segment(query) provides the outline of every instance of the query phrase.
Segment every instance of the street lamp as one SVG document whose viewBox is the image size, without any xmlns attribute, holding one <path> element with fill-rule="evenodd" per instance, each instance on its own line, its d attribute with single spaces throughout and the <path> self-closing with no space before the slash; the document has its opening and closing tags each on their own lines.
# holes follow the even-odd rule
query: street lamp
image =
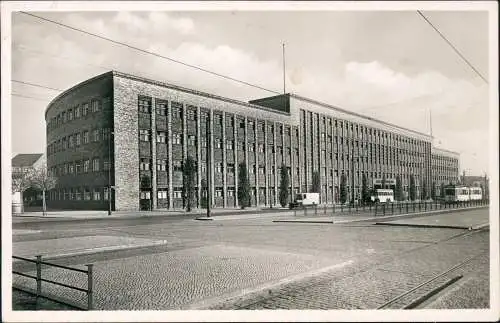
<svg viewBox="0 0 500 323">
<path fill-rule="evenodd" d="M 114 133 L 113 131 L 110 131 L 108 138 L 108 215 L 112 215 L 112 197 L 111 172 L 111 142 L 112 144 L 111 136 L 115 134 Z"/>
<path fill-rule="evenodd" d="M 206 170 L 207 178 L 206 183 L 207 181 L 207 217 L 211 217 L 211 157 L 210 153 L 211 145 L 210 119 L 209 114 L 208 117 L 208 121 L 210 121 L 206 123 L 206 153 L 207 165 Z"/>
<path fill-rule="evenodd" d="M 354 207 L 355 194 L 354 183 L 354 161 L 357 157 L 358 161 L 358 170 L 359 168 L 359 159 L 363 157 L 365 155 L 362 153 L 355 156 L 354 155 L 352 156 L 351 169 L 351 186 L 352 198 L 351 200 Z"/>
</svg>

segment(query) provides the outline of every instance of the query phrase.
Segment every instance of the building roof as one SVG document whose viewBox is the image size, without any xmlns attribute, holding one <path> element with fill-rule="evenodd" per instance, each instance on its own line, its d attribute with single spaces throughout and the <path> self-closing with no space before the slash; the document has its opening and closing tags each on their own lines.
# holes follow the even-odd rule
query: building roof
<svg viewBox="0 0 500 323">
<path fill-rule="evenodd" d="M 37 154 L 19 154 L 12 158 L 12 167 L 31 167 L 43 156 L 42 152 Z"/>
</svg>

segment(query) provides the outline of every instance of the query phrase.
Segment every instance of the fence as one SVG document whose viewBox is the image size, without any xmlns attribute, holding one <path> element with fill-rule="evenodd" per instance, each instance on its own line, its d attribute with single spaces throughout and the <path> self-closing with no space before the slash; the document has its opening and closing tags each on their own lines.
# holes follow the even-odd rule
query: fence
<svg viewBox="0 0 500 323">
<path fill-rule="evenodd" d="M 354 205 L 350 204 L 346 205 L 326 205 L 294 209 L 294 216 L 301 215 L 307 216 L 312 215 L 325 216 L 332 215 L 336 213 L 348 214 L 382 216 L 388 215 L 412 213 L 434 211 L 448 209 L 456 209 L 472 207 L 485 206 L 489 205 L 489 200 L 474 200 L 472 201 L 456 201 L 452 202 L 438 201 L 420 201 L 404 202 L 382 203 L 374 203 L 366 205 L 362 205 L 358 204 Z"/>
<path fill-rule="evenodd" d="M 62 302 L 60 300 L 51 298 L 48 296 L 42 294 L 42 282 L 49 283 L 84 292 L 86 293 L 87 297 L 87 310 L 93 310 L 93 264 L 86 264 L 87 269 L 85 270 L 46 262 L 42 261 L 42 256 L 37 255 L 35 260 L 21 257 L 17 256 L 12 256 L 13 258 L 25 261 L 36 264 L 36 276 L 31 275 L 21 272 L 13 270 L 13 274 L 15 274 L 26 277 L 31 278 L 36 280 L 36 297 L 42 297 L 50 299 L 58 302 Z M 80 288 L 51 280 L 42 278 L 42 265 L 50 266 L 64 269 L 68 270 L 87 274 L 87 289 Z"/>
</svg>

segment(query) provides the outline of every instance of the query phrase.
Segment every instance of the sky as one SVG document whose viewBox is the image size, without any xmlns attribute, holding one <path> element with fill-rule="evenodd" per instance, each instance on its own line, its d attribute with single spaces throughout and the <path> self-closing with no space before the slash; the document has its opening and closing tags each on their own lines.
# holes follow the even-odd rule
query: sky
<svg viewBox="0 0 500 323">
<path fill-rule="evenodd" d="M 285 66 L 286 91 L 334 105 L 425 133 L 430 133 L 430 112 L 435 146 L 459 152 L 461 169 L 472 175 L 482 175 L 489 170 L 489 87 L 453 50 L 415 10 L 383 11 L 344 11 L 333 10 L 311 11 L 249 11 L 245 10 L 187 11 L 75 11 L 68 12 L 31 11 L 31 13 L 97 34 L 278 92 L 283 92 L 282 43 L 285 43 Z M 244 101 L 272 95 L 273 93 L 215 76 L 163 59 L 142 53 L 19 13 L 12 13 L 12 80 L 37 84 L 52 88 L 65 90 L 84 80 L 112 69 Z M 422 10 L 422 12 L 477 70 L 485 79 L 489 78 L 488 11 L 442 11 Z M 12 81 L 12 154 L 43 152 L 46 144 L 44 112 L 47 104 L 61 92 Z"/>
</svg>

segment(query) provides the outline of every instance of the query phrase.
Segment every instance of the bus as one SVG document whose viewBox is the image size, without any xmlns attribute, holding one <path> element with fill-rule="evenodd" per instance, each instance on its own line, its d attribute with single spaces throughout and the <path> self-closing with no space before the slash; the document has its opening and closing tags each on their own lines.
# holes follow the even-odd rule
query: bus
<svg viewBox="0 0 500 323">
<path fill-rule="evenodd" d="M 379 202 L 385 203 L 386 202 L 393 202 L 394 200 L 394 194 L 392 189 L 376 189 L 374 193 L 375 194 L 371 196 L 371 201 L 376 203 Z"/>
<path fill-rule="evenodd" d="M 445 190 L 445 202 L 470 201 L 470 190 L 468 187 L 462 186 L 451 186 L 445 187 L 444 192 Z"/>
<path fill-rule="evenodd" d="M 469 193 L 470 200 L 482 200 L 482 191 L 481 187 L 470 187 L 469 190 L 470 195 Z"/>
</svg>

